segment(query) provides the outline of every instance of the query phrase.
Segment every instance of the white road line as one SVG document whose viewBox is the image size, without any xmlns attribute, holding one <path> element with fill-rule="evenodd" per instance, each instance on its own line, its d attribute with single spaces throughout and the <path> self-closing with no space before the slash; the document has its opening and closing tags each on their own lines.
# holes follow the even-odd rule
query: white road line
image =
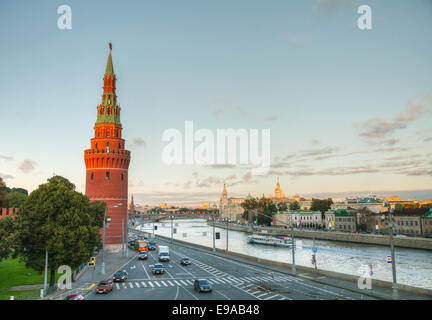
<svg viewBox="0 0 432 320">
<path fill-rule="evenodd" d="M 230 298 L 221 292 L 216 290 L 214 291 L 221 295 L 225 297 L 226 299 L 231 300 L 231 298 Z"/>
<path fill-rule="evenodd" d="M 175 278 L 168 272 L 165 268 L 165 271 L 171 278 Z"/>
<path fill-rule="evenodd" d="M 264 299 L 265 300 L 269 300 L 278 296 L 277 294 L 272 296 L 271 296 Z"/>
<path fill-rule="evenodd" d="M 257 298 L 260 298 L 269 294 L 270 293 L 262 293 L 264 294 L 256 295 Z M 255 296 L 255 293 L 254 294 Z"/>
<path fill-rule="evenodd" d="M 160 287 L 162 286 L 156 281 L 154 281 L 157 286 Z"/>
<path fill-rule="evenodd" d="M 154 287 L 153 283 L 149 281 L 149 285 L 152 287 Z"/>
<path fill-rule="evenodd" d="M 145 287 L 147 287 L 147 285 L 143 282 L 140 283 Z"/>
<path fill-rule="evenodd" d="M 146 274 L 148 279 L 150 279 L 149 275 L 146 270 L 144 265 L 142 261 L 141 263 L 143 268 Z"/>
<path fill-rule="evenodd" d="M 190 280 L 184 280 L 187 282 L 192 285 L 195 284 Z"/>
<path fill-rule="evenodd" d="M 161 282 L 165 287 L 169 287 L 168 286 L 165 282 L 161 280 Z"/>
<path fill-rule="evenodd" d="M 224 282 L 220 279 L 212 279 L 212 281 L 218 284 L 222 284 L 220 283 L 225 284 L 225 282 Z"/>
<path fill-rule="evenodd" d="M 166 280 L 171 286 L 175 286 L 173 283 L 168 280 Z"/>
<path fill-rule="evenodd" d="M 133 288 L 133 285 L 130 281 L 129 284 L 130 288 Z"/>
<path fill-rule="evenodd" d="M 185 285 L 187 285 L 189 284 L 185 282 L 182 280 L 178 280 Z"/>
<path fill-rule="evenodd" d="M 140 288 L 140 286 L 138 282 L 135 282 L 135 286 L 139 288 Z"/>
<path fill-rule="evenodd" d="M 118 283 L 116 283 L 116 288 L 119 289 L 120 289 L 120 287 Z"/>
<path fill-rule="evenodd" d="M 184 287 L 180 287 L 182 288 L 191 295 L 197 300 L 199 300 L 199 299 L 185 288 Z"/>
<path fill-rule="evenodd" d="M 173 280 L 177 285 L 181 286 L 181 284 L 175 280 Z"/>
</svg>

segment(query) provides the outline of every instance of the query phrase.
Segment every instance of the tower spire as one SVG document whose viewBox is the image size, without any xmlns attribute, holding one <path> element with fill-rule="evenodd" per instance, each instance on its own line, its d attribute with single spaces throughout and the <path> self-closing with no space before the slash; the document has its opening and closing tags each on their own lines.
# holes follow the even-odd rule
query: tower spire
<svg viewBox="0 0 432 320">
<path fill-rule="evenodd" d="M 109 75 L 110 74 L 114 76 L 114 72 L 112 58 L 111 52 L 112 50 L 112 44 L 113 43 L 109 42 L 109 49 L 110 49 L 108 58 L 107 63 L 106 70 L 105 74 Z"/>
</svg>

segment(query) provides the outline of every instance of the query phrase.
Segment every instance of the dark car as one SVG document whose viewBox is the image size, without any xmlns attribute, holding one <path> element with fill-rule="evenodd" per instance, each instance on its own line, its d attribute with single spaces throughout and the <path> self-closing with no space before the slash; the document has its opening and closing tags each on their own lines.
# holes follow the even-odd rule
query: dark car
<svg viewBox="0 0 432 320">
<path fill-rule="evenodd" d="M 149 244 L 154 245 L 156 245 L 156 241 L 153 239 L 152 238 L 149 242 Z"/>
<path fill-rule="evenodd" d="M 164 274 L 164 268 L 162 264 L 155 264 L 153 267 L 152 273 L 155 274 Z"/>
<path fill-rule="evenodd" d="M 148 255 L 146 251 L 141 251 L 138 255 L 138 260 L 146 260 L 148 259 Z"/>
<path fill-rule="evenodd" d="M 128 277 L 128 273 L 124 270 L 120 271 L 118 271 L 114 274 L 113 279 L 114 282 L 124 282 Z"/>
<path fill-rule="evenodd" d="M 64 300 L 85 300 L 83 296 L 80 294 L 72 294 L 74 295 L 69 295 L 64 298 Z"/>
<path fill-rule="evenodd" d="M 112 291 L 113 289 L 113 282 L 109 280 L 105 280 L 100 282 L 99 283 L 96 289 L 96 293 L 107 293 Z"/>
<path fill-rule="evenodd" d="M 196 290 L 199 292 L 211 292 L 212 290 L 212 289 L 211 285 L 209 281 L 205 279 L 199 279 L 194 281 L 194 290 Z"/>
<path fill-rule="evenodd" d="M 185 265 L 190 265 L 191 263 L 190 259 L 188 258 L 182 258 L 180 263 L 182 263 L 180 264 L 187 266 Z"/>
<path fill-rule="evenodd" d="M 148 250 L 152 251 L 156 250 L 156 246 L 152 244 L 149 244 L 148 246 Z"/>
</svg>

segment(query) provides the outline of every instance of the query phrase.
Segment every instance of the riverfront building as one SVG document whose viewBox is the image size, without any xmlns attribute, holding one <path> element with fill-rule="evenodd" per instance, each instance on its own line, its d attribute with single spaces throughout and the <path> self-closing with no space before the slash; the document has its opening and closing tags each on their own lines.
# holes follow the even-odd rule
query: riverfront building
<svg viewBox="0 0 432 320">
<path fill-rule="evenodd" d="M 357 221 L 356 212 L 349 210 L 340 209 L 338 210 L 330 210 L 325 213 L 325 227 L 329 230 L 336 231 L 351 232 L 355 232 L 357 229 Z"/>
<path fill-rule="evenodd" d="M 292 223 L 296 227 L 302 227 L 319 228 L 323 225 L 321 212 L 317 211 L 304 210 L 298 209 L 300 210 L 289 210 L 279 213 L 274 216 L 275 220 L 274 225 L 287 226 L 291 226 Z"/>
<path fill-rule="evenodd" d="M 97 118 L 94 128 L 94 136 L 91 140 L 91 148 L 84 151 L 84 157 L 86 169 L 86 194 L 92 201 L 99 200 L 106 202 L 108 208 L 107 215 L 111 218 L 111 222 L 108 228 L 106 228 L 106 250 L 111 251 L 120 251 L 122 246 L 123 238 L 126 233 L 126 224 L 128 205 L 128 171 L 130 160 L 130 151 L 125 149 L 125 141 L 122 137 L 122 127 L 120 119 L 120 107 L 117 100 L 116 91 L 116 77 L 113 66 L 111 51 L 112 47 L 110 42 L 110 49 L 105 74 L 103 80 L 103 86 L 102 101 L 97 107 Z"/>
</svg>

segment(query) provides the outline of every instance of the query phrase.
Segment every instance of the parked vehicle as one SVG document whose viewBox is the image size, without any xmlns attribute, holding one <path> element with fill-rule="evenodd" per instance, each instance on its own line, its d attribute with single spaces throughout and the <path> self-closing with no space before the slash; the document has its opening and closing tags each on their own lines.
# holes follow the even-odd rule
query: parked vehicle
<svg viewBox="0 0 432 320">
<path fill-rule="evenodd" d="M 127 274 L 126 270 L 120 270 L 122 271 L 118 271 L 114 274 L 113 279 L 114 282 L 124 282 L 128 277 L 128 272 Z"/>
<path fill-rule="evenodd" d="M 143 251 L 139 253 L 138 256 L 138 260 L 146 260 L 148 259 L 148 255 L 146 251 Z"/>
<path fill-rule="evenodd" d="M 167 246 L 158 246 L 158 258 L 160 262 L 168 262 L 170 260 L 169 251 L 169 247 Z"/>
<path fill-rule="evenodd" d="M 205 279 L 199 279 L 194 281 L 194 290 L 198 291 L 199 292 L 210 292 L 212 291 L 212 287 L 209 281 Z"/>
<path fill-rule="evenodd" d="M 80 294 L 72 294 L 74 295 L 69 295 L 64 298 L 64 300 L 85 300 L 83 296 Z"/>
<path fill-rule="evenodd" d="M 190 265 L 191 263 L 190 259 L 188 258 L 182 258 L 180 263 L 182 263 L 180 264 L 187 266 L 185 265 Z"/>
<path fill-rule="evenodd" d="M 153 267 L 152 274 L 164 274 L 164 266 L 161 264 L 155 264 Z"/>
<path fill-rule="evenodd" d="M 96 293 L 107 293 L 112 291 L 114 286 L 112 281 L 110 280 L 106 280 L 99 282 L 99 283 L 96 289 Z"/>
</svg>

